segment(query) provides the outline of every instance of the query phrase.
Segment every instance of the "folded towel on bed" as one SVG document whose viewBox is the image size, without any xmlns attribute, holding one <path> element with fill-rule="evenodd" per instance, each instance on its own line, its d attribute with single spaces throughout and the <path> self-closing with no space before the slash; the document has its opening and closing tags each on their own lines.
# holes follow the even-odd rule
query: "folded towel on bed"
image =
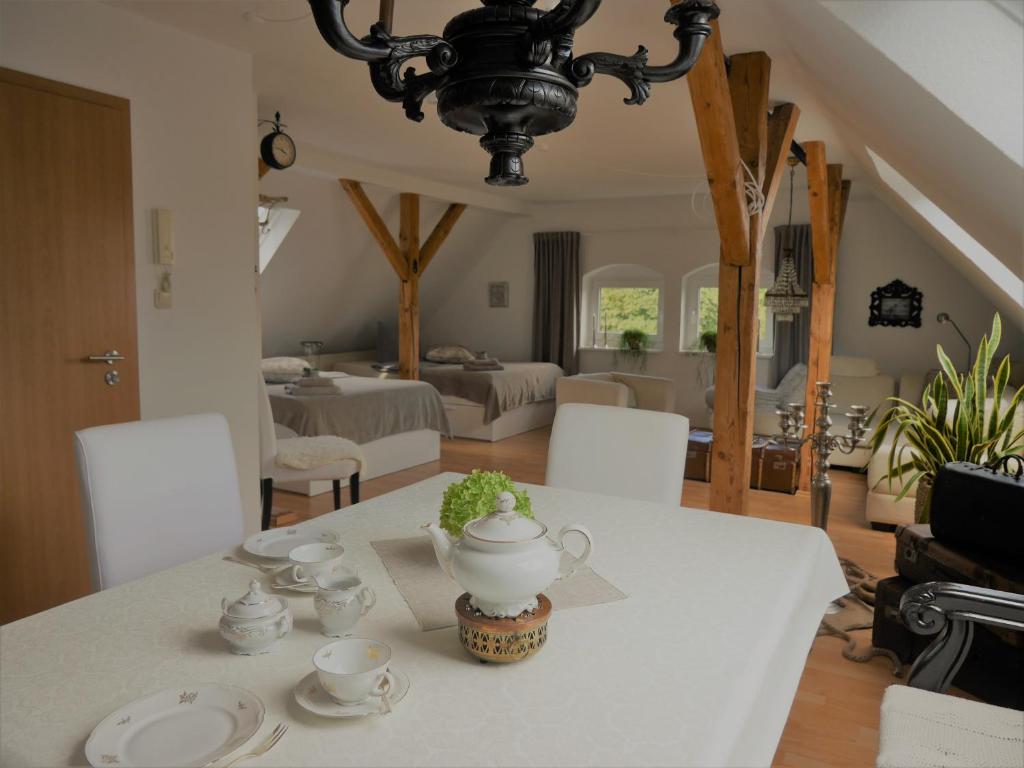
<svg viewBox="0 0 1024 768">
<path fill-rule="evenodd" d="M 331 378 L 318 375 L 310 375 L 298 379 L 292 382 L 294 385 L 302 387 L 316 387 L 333 386 L 333 382 Z"/>
<path fill-rule="evenodd" d="M 467 371 L 500 371 L 505 369 L 496 358 L 482 358 L 464 362 L 462 367 Z"/>
<path fill-rule="evenodd" d="M 302 470 L 316 469 L 345 460 L 356 461 L 359 467 L 358 471 L 362 471 L 365 461 L 361 447 L 349 439 L 329 435 L 322 436 L 291 438 L 277 440 L 277 453 L 275 459 L 276 464 L 283 467 Z"/>
</svg>

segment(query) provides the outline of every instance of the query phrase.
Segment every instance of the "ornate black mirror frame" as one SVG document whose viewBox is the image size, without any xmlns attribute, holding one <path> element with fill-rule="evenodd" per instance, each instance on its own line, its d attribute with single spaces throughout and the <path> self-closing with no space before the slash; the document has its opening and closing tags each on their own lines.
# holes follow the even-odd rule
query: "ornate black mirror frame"
<svg viewBox="0 0 1024 768">
<path fill-rule="evenodd" d="M 921 291 L 896 279 L 886 285 L 876 288 L 871 294 L 869 326 L 921 327 L 922 300 L 923 296 Z M 883 303 L 891 299 L 901 299 L 906 301 L 907 311 L 897 316 L 893 316 L 883 312 Z"/>
</svg>

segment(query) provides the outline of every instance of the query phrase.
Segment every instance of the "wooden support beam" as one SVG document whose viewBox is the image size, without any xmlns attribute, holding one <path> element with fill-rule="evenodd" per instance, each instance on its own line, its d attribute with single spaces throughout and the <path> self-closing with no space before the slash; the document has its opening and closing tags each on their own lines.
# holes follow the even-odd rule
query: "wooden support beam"
<svg viewBox="0 0 1024 768">
<path fill-rule="evenodd" d="M 800 113 L 799 107 L 794 104 L 786 103 L 775 107 L 768 119 L 768 141 L 765 177 L 762 186 L 762 191 L 765 199 L 764 210 L 761 218 L 762 226 L 761 238 L 763 239 L 783 177 Z"/>
<path fill-rule="evenodd" d="M 383 220 L 365 193 L 360 183 L 349 179 L 338 180 L 400 279 L 399 300 L 399 363 L 400 377 L 404 379 L 419 379 L 420 328 L 419 281 L 426 267 L 437 252 L 467 206 L 460 203 L 451 204 L 422 247 L 420 239 L 420 195 L 416 193 L 401 193 L 399 239 L 396 243 Z"/>
<path fill-rule="evenodd" d="M 258 158 L 258 176 L 261 180 L 269 171 L 270 167 L 262 158 Z"/>
<path fill-rule="evenodd" d="M 767 55 L 761 52 L 733 55 L 729 75 L 725 71 L 720 33 L 716 24 L 696 67 L 687 75 L 720 235 L 718 330 L 710 508 L 745 515 L 748 508 L 758 335 L 758 280 L 762 234 L 761 213 L 750 216 L 743 187 L 745 162 L 759 187 L 769 180 L 768 97 L 771 62 Z"/>
<path fill-rule="evenodd" d="M 466 204 L 452 203 L 448 208 L 436 225 L 420 249 L 420 274 L 425 270 L 452 230 L 466 208 Z"/>
<path fill-rule="evenodd" d="M 851 186 L 849 181 L 842 181 L 842 165 L 827 163 L 824 142 L 806 142 L 808 186 L 813 256 L 813 277 L 807 386 L 805 394 L 805 404 L 809 429 L 813 429 L 815 387 L 817 382 L 830 380 L 836 288 L 836 268 L 839 243 Z M 801 489 L 809 490 L 811 475 L 810 445 L 804 445 L 801 454 L 803 469 L 801 476 Z"/>
<path fill-rule="evenodd" d="M 400 378 L 405 379 L 419 379 L 419 301 L 420 255 L 419 225 L 420 221 L 420 199 L 418 194 L 410 193 L 400 193 L 400 223 L 399 246 L 402 258 L 406 265 L 406 277 L 400 282 L 399 311 L 399 360 Z"/>
<path fill-rule="evenodd" d="M 749 221 L 744 191 L 744 178 L 740 160 L 739 143 L 728 79 L 726 75 L 724 54 L 719 26 L 716 19 L 712 24 L 712 33 L 706 41 L 701 56 L 686 78 L 694 111 L 721 243 L 722 260 L 726 263 L 741 266 L 749 265 Z"/>
<path fill-rule="evenodd" d="M 339 179 L 339 183 L 348 195 L 355 209 L 363 220 L 386 257 L 401 280 L 406 279 L 408 266 L 402 257 L 398 244 L 394 240 L 383 220 L 367 196 L 360 183 L 346 179 Z"/>
</svg>

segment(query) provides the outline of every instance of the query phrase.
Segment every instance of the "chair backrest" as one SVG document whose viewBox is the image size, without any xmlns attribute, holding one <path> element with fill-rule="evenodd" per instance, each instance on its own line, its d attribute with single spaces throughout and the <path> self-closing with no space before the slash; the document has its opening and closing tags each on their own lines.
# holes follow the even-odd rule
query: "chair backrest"
<svg viewBox="0 0 1024 768">
<path fill-rule="evenodd" d="M 259 441 L 261 477 L 267 477 L 267 467 L 272 467 L 277 453 L 276 438 L 273 415 L 268 392 L 263 375 L 259 373 L 258 378 L 259 384 L 258 401 L 259 415 Z"/>
<path fill-rule="evenodd" d="M 206 414 L 94 427 L 75 433 L 76 452 L 95 589 L 105 589 L 240 543 L 244 534 L 244 520 L 234 453 L 227 421 L 221 414 Z"/>
<path fill-rule="evenodd" d="M 681 500 L 689 427 L 688 419 L 677 414 L 568 402 L 557 409 L 550 442 L 547 467 L 546 485 L 669 504 L 678 506 Z"/>
</svg>

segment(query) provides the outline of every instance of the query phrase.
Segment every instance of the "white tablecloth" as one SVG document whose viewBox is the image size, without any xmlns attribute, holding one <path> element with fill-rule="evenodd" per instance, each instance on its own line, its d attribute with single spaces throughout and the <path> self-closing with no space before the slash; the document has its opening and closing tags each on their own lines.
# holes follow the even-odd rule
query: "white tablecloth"
<svg viewBox="0 0 1024 768">
<path fill-rule="evenodd" d="M 411 691 L 390 715 L 339 721 L 309 715 L 294 702 L 291 689 L 310 670 L 313 651 L 328 640 L 320 635 L 311 596 L 292 595 L 296 629 L 274 653 L 251 657 L 230 655 L 217 632 L 221 596 L 238 597 L 256 572 L 212 556 L 97 594 L 0 628 L 0 764 L 6 766 L 83 764 L 83 744 L 94 726 L 111 711 L 148 692 L 195 682 L 224 682 L 247 687 L 263 699 L 268 713 L 259 741 L 280 721 L 291 728 L 274 751 L 248 764 L 304 766 L 768 765 L 772 759 L 823 609 L 847 588 L 829 539 L 814 528 L 527 485 L 537 517 L 554 530 L 571 521 L 586 524 L 595 536 L 594 568 L 630 597 L 619 602 L 554 612 L 547 645 L 535 658 L 513 665 L 482 665 L 461 649 L 454 628 L 423 633 L 368 542 L 413 534 L 421 523 L 436 518 L 443 489 L 459 475 L 445 474 L 307 523 L 340 532 L 348 560 L 376 590 L 379 605 L 358 625 L 359 633 L 391 644 L 394 663 L 411 677 Z"/>
</svg>

